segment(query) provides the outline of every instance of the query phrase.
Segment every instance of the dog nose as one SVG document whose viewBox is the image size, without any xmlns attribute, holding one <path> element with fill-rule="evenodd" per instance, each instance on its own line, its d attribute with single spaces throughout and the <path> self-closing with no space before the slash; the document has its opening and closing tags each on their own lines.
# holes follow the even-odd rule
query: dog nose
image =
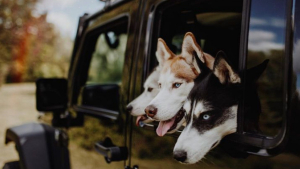
<svg viewBox="0 0 300 169">
<path fill-rule="evenodd" d="M 145 112 L 147 115 L 147 116 L 152 118 L 156 115 L 157 111 L 157 108 L 152 105 L 150 105 L 146 107 Z"/>
<path fill-rule="evenodd" d="M 128 105 L 126 108 L 126 110 L 129 114 L 133 108 L 131 105 Z"/>
<path fill-rule="evenodd" d="M 184 162 L 187 158 L 187 153 L 185 151 L 179 150 L 180 151 L 175 151 L 173 154 L 174 159 L 178 160 L 176 161 Z"/>
</svg>

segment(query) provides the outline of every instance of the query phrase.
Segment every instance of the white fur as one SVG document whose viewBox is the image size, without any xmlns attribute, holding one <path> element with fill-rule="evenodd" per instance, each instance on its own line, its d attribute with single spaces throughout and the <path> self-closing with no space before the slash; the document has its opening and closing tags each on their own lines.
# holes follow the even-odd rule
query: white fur
<svg viewBox="0 0 300 169">
<path fill-rule="evenodd" d="M 158 81 L 160 72 L 160 68 L 161 67 L 157 66 L 154 71 L 150 74 L 144 84 L 144 89 L 143 93 L 127 105 L 130 106 L 134 107 L 133 108 L 130 113 L 132 114 L 130 115 L 137 116 L 144 115 L 145 113 L 145 111 L 144 111 L 146 107 L 157 94 L 159 91 Z M 148 90 L 149 86 L 150 88 L 154 88 L 153 89 L 150 93 Z"/>
<path fill-rule="evenodd" d="M 181 79 L 174 76 L 176 75 L 169 70 L 168 71 L 160 75 L 159 80 L 160 85 L 161 83 L 161 88 L 158 94 L 149 104 L 157 108 L 157 113 L 154 118 L 155 120 L 164 121 L 168 120 L 175 116 L 178 111 L 179 111 L 187 97 L 190 91 L 193 87 L 194 86 L 194 82 L 193 81 L 189 82 L 187 82 L 183 79 Z M 173 88 L 173 83 L 181 83 L 181 86 L 178 88 Z"/>
<path fill-rule="evenodd" d="M 202 134 L 199 133 L 197 129 L 192 126 L 192 118 L 191 121 L 188 125 L 183 131 L 179 137 L 174 148 L 174 152 L 177 151 L 183 151 L 187 152 L 187 158 L 185 162 L 184 163 L 192 164 L 197 162 L 203 158 L 210 149 L 215 147 L 216 145 L 212 147 L 214 143 L 218 144 L 223 137 L 229 134 L 236 132 L 237 122 L 237 105 L 236 105 L 229 108 L 230 114 L 231 112 L 234 116 L 235 117 L 229 119 L 224 123 L 207 131 L 206 131 Z M 188 104 L 189 103 L 185 104 L 185 108 L 189 108 Z M 201 111 L 200 113 L 196 113 L 198 114 L 201 115 Z M 196 114 L 194 110 L 193 112 L 195 114 Z M 193 116 L 190 117 L 193 118 Z"/>
</svg>

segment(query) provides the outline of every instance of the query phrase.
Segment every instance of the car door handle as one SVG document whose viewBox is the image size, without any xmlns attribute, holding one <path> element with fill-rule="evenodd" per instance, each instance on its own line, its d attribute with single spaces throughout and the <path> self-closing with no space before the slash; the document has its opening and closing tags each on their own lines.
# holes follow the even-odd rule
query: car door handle
<svg viewBox="0 0 300 169">
<path fill-rule="evenodd" d="M 99 142 L 95 143 L 95 148 L 98 153 L 104 156 L 105 159 L 107 163 L 109 163 L 113 161 L 119 161 L 126 160 L 128 157 L 128 151 L 127 147 L 119 147 L 114 145 L 109 137 L 107 137 L 103 142 Z"/>
</svg>

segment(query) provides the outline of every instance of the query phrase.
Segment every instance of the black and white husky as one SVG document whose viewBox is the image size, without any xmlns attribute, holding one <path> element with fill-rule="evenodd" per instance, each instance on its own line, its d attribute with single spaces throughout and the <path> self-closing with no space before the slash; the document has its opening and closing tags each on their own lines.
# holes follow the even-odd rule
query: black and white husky
<svg viewBox="0 0 300 169">
<path fill-rule="evenodd" d="M 187 114 L 186 119 L 186 126 L 179 137 L 174 148 L 173 154 L 175 159 L 183 163 L 190 164 L 196 163 L 203 158 L 208 151 L 216 147 L 224 136 L 236 132 L 237 124 L 237 116 L 238 104 L 242 90 L 241 79 L 239 75 L 226 60 L 223 52 L 219 52 L 216 57 L 212 71 L 200 62 L 198 64 L 202 72 L 195 81 L 195 84 L 188 97 L 188 98 L 183 107 Z M 267 66 L 267 60 L 250 71 L 256 74 L 248 77 L 253 77 L 254 80 L 257 79 Z"/>
</svg>

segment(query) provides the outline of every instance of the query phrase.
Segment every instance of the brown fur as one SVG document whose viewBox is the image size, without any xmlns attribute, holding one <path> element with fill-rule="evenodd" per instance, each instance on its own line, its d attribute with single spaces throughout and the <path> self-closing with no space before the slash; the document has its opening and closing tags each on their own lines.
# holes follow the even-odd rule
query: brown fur
<svg viewBox="0 0 300 169">
<path fill-rule="evenodd" d="M 164 67 L 163 72 L 165 72 L 169 69 L 174 73 L 176 77 L 183 79 L 184 79 L 188 82 L 190 82 L 194 80 L 198 75 L 199 74 L 195 68 L 187 63 L 185 58 L 184 58 L 179 55 L 179 56 L 174 57 L 173 59 L 169 59 Z"/>
<path fill-rule="evenodd" d="M 211 70 L 215 59 L 208 54 L 204 54 L 204 53 L 199 45 L 196 41 L 195 37 L 194 36 L 191 32 L 187 32 L 189 33 L 186 33 L 184 38 L 184 42 L 182 47 L 187 52 L 185 52 L 180 55 L 176 55 L 169 49 L 164 40 L 160 38 L 158 39 L 159 43 L 163 45 L 163 47 L 159 46 L 158 45 L 158 49 L 165 48 L 165 50 L 157 50 L 163 52 L 158 54 L 158 56 L 162 56 L 161 62 L 165 62 L 163 64 L 162 74 L 169 70 L 176 75 L 174 76 L 179 78 L 184 79 L 188 82 L 192 81 L 200 74 L 200 70 L 195 67 L 194 63 L 194 59 L 193 56 L 195 51 L 196 53 L 201 56 L 198 56 L 202 62 L 204 62 Z M 185 40 L 187 37 L 191 37 L 193 39 L 189 40 Z M 187 55 L 189 56 L 183 56 L 183 54 Z"/>
<path fill-rule="evenodd" d="M 165 49 L 166 49 L 167 53 L 171 54 L 170 55 L 170 58 L 168 59 L 171 59 L 175 57 L 176 56 L 169 48 L 165 42 L 162 38 L 158 38 L 158 41 L 162 43 L 163 44 Z"/>
</svg>

